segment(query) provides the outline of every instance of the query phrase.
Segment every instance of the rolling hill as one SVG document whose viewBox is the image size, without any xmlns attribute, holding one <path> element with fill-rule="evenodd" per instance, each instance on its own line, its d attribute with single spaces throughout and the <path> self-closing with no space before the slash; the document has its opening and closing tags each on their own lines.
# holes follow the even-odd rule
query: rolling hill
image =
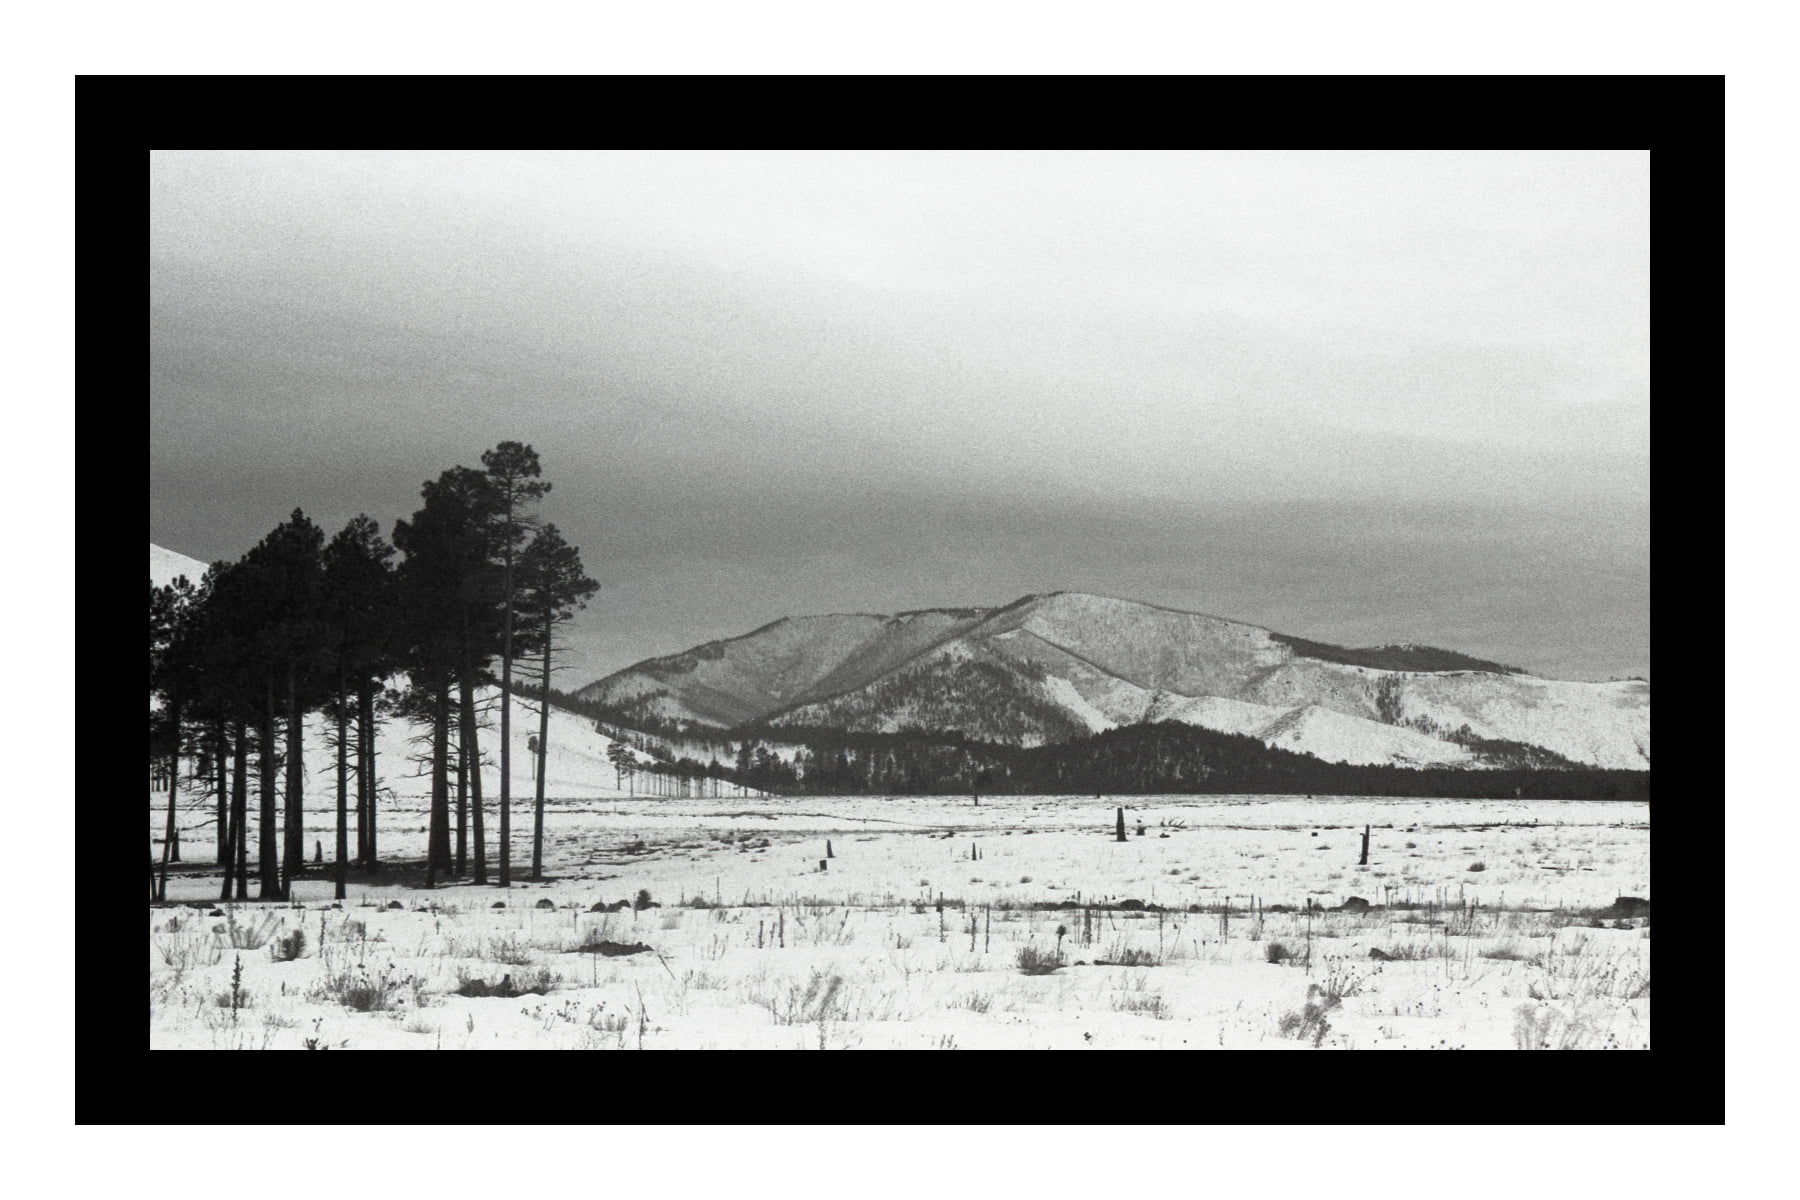
<svg viewBox="0 0 1800 1200">
<path fill-rule="evenodd" d="M 582 689 L 580 695 L 638 717 L 721 728 L 752 723 L 876 732 L 945 731 L 1027 747 L 1148 720 L 1170 719 L 1225 732 L 1250 734 L 1268 744 L 1338 762 L 1416 766 L 1586 765 L 1643 771 L 1649 765 L 1649 684 L 1642 681 L 1599 683 L 1548 680 L 1448 650 L 1409 645 L 1354 650 L 1278 634 L 1250 624 L 1104 596 L 1062 592 L 1028 596 L 998 609 L 928 609 L 891 616 L 853 614 L 783 619 L 744 635 L 634 665 Z"/>
</svg>

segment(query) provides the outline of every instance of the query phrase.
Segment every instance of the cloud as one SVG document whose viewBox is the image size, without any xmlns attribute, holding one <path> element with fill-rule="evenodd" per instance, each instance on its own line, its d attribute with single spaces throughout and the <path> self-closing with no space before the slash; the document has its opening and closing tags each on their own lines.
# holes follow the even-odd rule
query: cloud
<svg viewBox="0 0 1800 1200">
<path fill-rule="evenodd" d="M 1251 154 L 157 153 L 152 167 L 152 532 L 201 557 L 241 553 L 298 503 L 329 527 L 365 510 L 384 524 L 413 511 L 421 482 L 507 438 L 535 445 L 556 488 L 544 509 L 615 583 L 589 618 L 611 666 L 644 655 L 624 645 L 739 632 L 774 616 L 837 607 L 1006 602 L 1018 590 L 1081 587 L 1224 611 L 1308 636 L 1471 637 L 1455 647 L 1534 665 L 1647 662 L 1647 157 L 1639 153 Z"/>
</svg>

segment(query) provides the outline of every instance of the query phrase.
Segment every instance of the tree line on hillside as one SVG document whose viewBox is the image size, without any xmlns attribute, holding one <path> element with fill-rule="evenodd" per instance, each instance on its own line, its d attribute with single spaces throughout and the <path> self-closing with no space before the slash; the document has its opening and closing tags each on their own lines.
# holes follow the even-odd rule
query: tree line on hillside
<svg viewBox="0 0 1800 1200">
<path fill-rule="evenodd" d="M 794 790 L 812 794 L 1316 794 L 1510 799 L 1649 799 L 1649 772 L 1597 769 L 1427 769 L 1335 763 L 1269 746 L 1253 737 L 1210 730 L 1171 720 L 1125 726 L 1058 743 L 1022 748 L 938 733 L 856 733 L 833 729 L 785 727 L 764 731 L 807 746 L 793 761 Z"/>
<path fill-rule="evenodd" d="M 1420 672 L 1475 671 L 1503 674 L 1526 674 L 1521 668 L 1507 665 L 1435 647 L 1411 645 L 1392 645 L 1353 649 L 1272 632 L 1271 639 L 1289 646 L 1297 655 L 1322 661 L 1385 671 Z"/>
<path fill-rule="evenodd" d="M 985 657 L 955 660 L 933 660 L 890 674 L 863 688 L 804 706 L 806 724 L 853 728 L 886 719 L 892 714 L 905 714 L 904 723 L 923 729 L 956 728 L 973 737 L 998 742 L 1061 741 L 1088 732 L 1087 727 L 1041 694 L 1047 672 L 1040 664 L 1026 660 L 999 662 Z M 768 718 L 783 723 L 802 719 L 798 714 Z"/>
<path fill-rule="evenodd" d="M 334 755 L 337 798 L 335 895 L 344 899 L 354 790 L 355 863 L 374 869 L 379 860 L 377 731 L 383 719 L 399 713 L 419 719 L 428 727 L 423 753 L 432 781 L 425 882 L 433 887 L 440 873 L 466 874 L 472 845 L 474 881 L 488 883 L 477 688 L 500 684 L 498 884 L 511 884 L 511 708 L 515 671 L 536 674 L 539 722 L 531 875 L 541 876 L 545 760 L 555 633 L 600 587 L 585 574 L 578 551 L 534 510 L 550 489 L 532 447 L 508 440 L 481 455 L 483 470 L 454 466 L 423 486 L 419 511 L 394 523 L 391 545 L 367 515 L 358 515 L 330 538 L 299 509 L 236 562 L 215 562 L 198 582 L 182 578 L 150 592 L 151 761 L 168 765 L 153 776 L 169 788 L 162 858 L 151 862 L 153 894 L 165 899 L 169 863 L 179 860 L 176 795 L 182 757 L 195 761 L 216 807 L 216 854 L 226 871 L 220 899 L 248 899 L 249 762 L 257 763 L 259 899 L 285 899 L 304 869 L 302 724 L 309 713 L 324 714 Z M 450 794 L 456 794 L 455 851 L 451 847 Z"/>
</svg>

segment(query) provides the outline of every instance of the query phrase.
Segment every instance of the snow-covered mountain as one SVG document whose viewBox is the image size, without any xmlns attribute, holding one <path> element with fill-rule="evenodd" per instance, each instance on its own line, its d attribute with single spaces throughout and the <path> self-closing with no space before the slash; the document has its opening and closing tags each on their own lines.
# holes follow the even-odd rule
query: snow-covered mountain
<svg viewBox="0 0 1800 1200">
<path fill-rule="evenodd" d="M 178 553 L 150 543 L 150 583 L 159 587 L 167 585 L 177 577 L 185 575 L 189 581 L 197 586 L 208 568 L 207 564 Z"/>
<path fill-rule="evenodd" d="M 747 721 L 889 732 L 912 728 L 1033 745 L 1143 720 L 1169 719 L 1259 738 L 1268 744 L 1342 762 L 1464 766 L 1568 762 L 1641 770 L 1649 763 L 1649 685 L 1645 682 L 1586 683 L 1543 679 L 1448 651 L 1410 645 L 1352 650 L 1285 636 L 1248 624 L 1104 596 L 1051 592 L 995 609 L 926 610 L 889 617 L 861 614 L 785 619 L 738 637 L 638 664 L 584 688 L 581 695 L 642 715 L 723 727 Z"/>
</svg>

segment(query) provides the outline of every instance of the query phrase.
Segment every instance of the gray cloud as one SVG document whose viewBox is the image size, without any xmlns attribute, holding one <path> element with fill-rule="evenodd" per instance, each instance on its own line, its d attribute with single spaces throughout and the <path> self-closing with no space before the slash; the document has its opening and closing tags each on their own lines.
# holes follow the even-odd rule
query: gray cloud
<svg viewBox="0 0 1800 1200">
<path fill-rule="evenodd" d="M 422 481 L 506 438 L 536 445 L 555 488 L 545 506 L 606 585 L 577 638 L 588 673 L 797 612 L 1005 602 L 1023 591 L 1081 587 L 1216 612 L 1331 641 L 1434 641 L 1552 673 L 1589 676 L 1648 671 L 1647 160 L 1642 154 L 1244 155 L 157 154 L 152 167 L 152 538 L 197 557 L 236 556 L 298 504 L 330 528 L 362 510 L 389 524 L 414 509 Z"/>
</svg>

